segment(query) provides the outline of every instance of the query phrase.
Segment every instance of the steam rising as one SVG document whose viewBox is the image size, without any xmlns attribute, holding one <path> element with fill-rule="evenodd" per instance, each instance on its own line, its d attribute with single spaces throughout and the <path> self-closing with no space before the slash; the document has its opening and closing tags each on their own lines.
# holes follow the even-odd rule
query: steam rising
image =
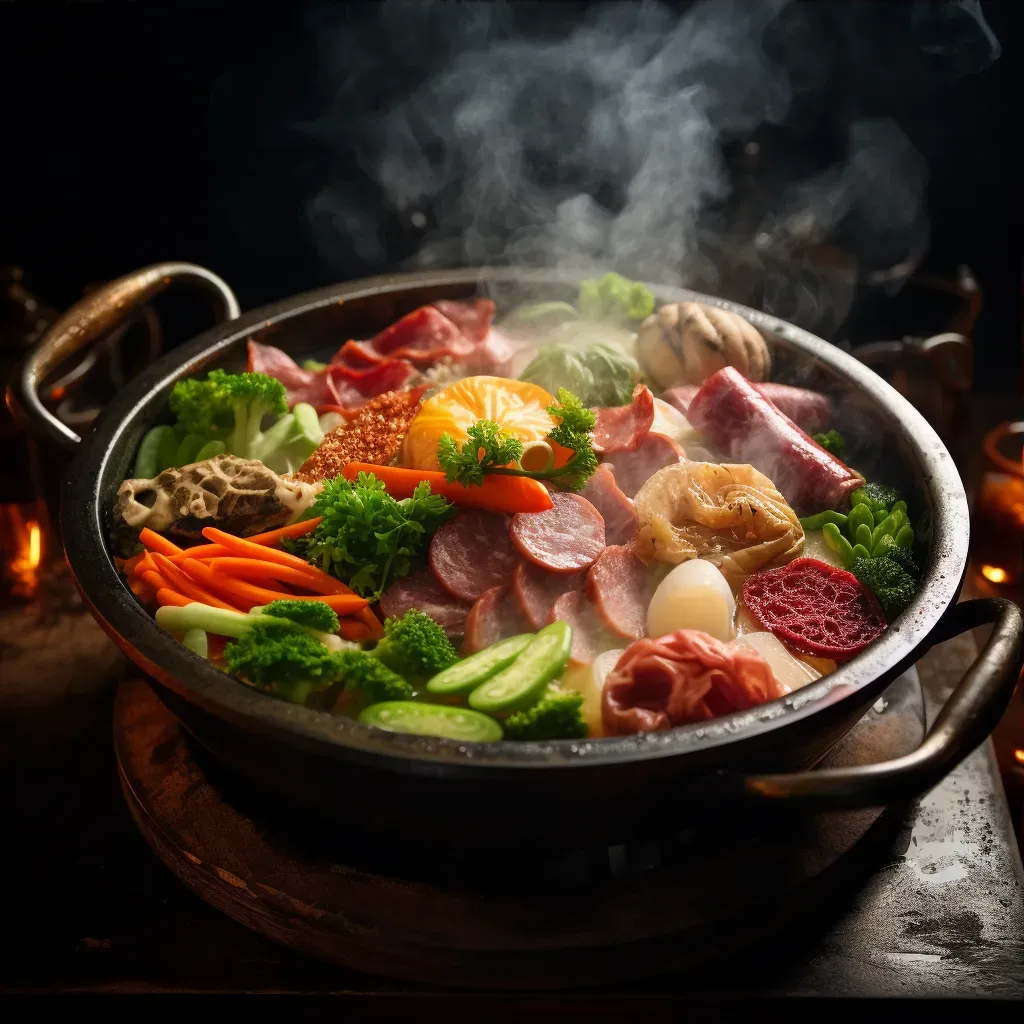
<svg viewBox="0 0 1024 1024">
<path fill-rule="evenodd" d="M 306 127 L 327 147 L 354 146 L 363 169 L 377 184 L 397 221 L 423 237 L 412 263 L 420 267 L 503 263 L 591 270 L 612 270 L 650 280 L 757 292 L 731 295 L 819 329 L 839 323 L 852 299 L 852 277 L 838 290 L 826 274 L 792 275 L 810 247 L 836 239 L 865 272 L 916 262 L 927 246 L 926 163 L 894 119 L 850 115 L 833 160 L 760 185 L 753 199 L 742 195 L 727 154 L 737 150 L 756 159 L 758 129 L 784 126 L 794 107 L 805 109 L 829 73 L 811 13 L 816 8 L 779 0 L 714 0 L 679 12 L 657 3 L 601 5 L 583 16 L 567 5 L 437 4 L 383 3 L 369 35 L 329 17 L 317 23 L 321 67 L 333 96 L 330 112 Z M 950 60 L 953 75 L 981 69 L 999 52 L 974 0 L 953 3 L 893 5 L 911 12 L 922 52 Z M 308 204 L 320 251 L 330 260 L 343 236 L 368 263 L 385 262 L 387 251 L 378 211 L 357 199 L 340 171 Z M 391 81 L 391 68 L 409 69 L 420 81 L 409 88 Z M 525 8 L 544 23 L 529 34 L 516 23 Z M 738 266 L 744 269 L 744 282 L 726 287 Z M 367 113 L 367 96 L 379 97 L 379 109 Z"/>
</svg>

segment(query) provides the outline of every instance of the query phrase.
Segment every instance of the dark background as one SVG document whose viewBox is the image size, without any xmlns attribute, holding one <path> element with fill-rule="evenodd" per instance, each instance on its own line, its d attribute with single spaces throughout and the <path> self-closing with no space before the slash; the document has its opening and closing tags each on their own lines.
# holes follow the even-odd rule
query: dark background
<svg viewBox="0 0 1024 1024">
<path fill-rule="evenodd" d="M 380 205 L 380 194 L 352 160 L 326 165 L 317 149 L 288 127 L 313 112 L 320 97 L 311 87 L 310 4 L 0 3 L 0 77 L 4 108 L 0 260 L 24 267 L 26 284 L 45 301 L 63 309 L 77 299 L 88 282 L 106 280 L 156 260 L 181 259 L 207 265 L 230 281 L 245 308 L 331 282 L 395 267 L 411 255 L 419 240 Z M 972 267 L 985 296 L 985 308 L 975 336 L 977 388 L 999 389 L 1021 380 L 1020 40 L 1023 5 L 1009 0 L 981 4 L 1003 56 L 980 74 L 934 74 L 909 36 L 901 36 L 901 4 L 849 4 L 881 28 L 858 42 L 833 34 L 829 87 L 818 118 L 849 109 L 895 118 L 930 165 L 927 201 L 932 238 L 924 269 L 949 274 L 962 262 Z M 353 192 L 380 209 L 380 229 L 388 244 L 385 260 L 369 260 L 342 241 L 329 264 L 317 250 L 303 210 L 311 183 L 323 183 L 330 174 L 351 174 Z M 444 58 L 444 39 L 424 39 L 416 60 L 389 61 L 363 90 L 368 113 Z M 552 4 L 519 10 L 520 20 L 570 25 L 586 5 Z M 359 25 L 374 17 L 374 4 L 330 5 L 330 23 Z M 827 22 L 830 4 L 815 5 Z"/>
</svg>

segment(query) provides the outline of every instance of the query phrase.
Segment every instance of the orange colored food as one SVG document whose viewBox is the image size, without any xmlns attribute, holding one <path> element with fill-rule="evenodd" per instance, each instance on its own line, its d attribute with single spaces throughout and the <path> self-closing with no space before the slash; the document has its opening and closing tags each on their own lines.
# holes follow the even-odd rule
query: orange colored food
<svg viewBox="0 0 1024 1024">
<path fill-rule="evenodd" d="M 442 435 L 448 433 L 461 445 L 468 437 L 467 430 L 479 419 L 495 421 L 508 433 L 526 444 L 542 441 L 556 424 L 545 408 L 555 403 L 553 396 L 537 385 L 511 379 L 488 376 L 467 377 L 441 390 L 423 403 L 408 429 L 402 449 L 402 464 L 410 468 L 435 471 L 441 469 L 437 460 L 437 446 Z"/>
</svg>

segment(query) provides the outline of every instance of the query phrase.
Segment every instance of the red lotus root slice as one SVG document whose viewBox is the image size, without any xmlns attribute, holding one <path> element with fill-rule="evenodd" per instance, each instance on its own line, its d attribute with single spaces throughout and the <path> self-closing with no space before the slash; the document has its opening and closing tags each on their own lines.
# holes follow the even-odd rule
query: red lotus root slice
<svg viewBox="0 0 1024 1024">
<path fill-rule="evenodd" d="M 761 625 L 795 649 L 811 655 L 839 660 L 850 658 L 880 636 L 887 628 L 882 610 L 875 596 L 851 573 L 816 559 L 803 556 L 784 566 L 749 576 L 742 588 L 742 601 Z"/>
</svg>

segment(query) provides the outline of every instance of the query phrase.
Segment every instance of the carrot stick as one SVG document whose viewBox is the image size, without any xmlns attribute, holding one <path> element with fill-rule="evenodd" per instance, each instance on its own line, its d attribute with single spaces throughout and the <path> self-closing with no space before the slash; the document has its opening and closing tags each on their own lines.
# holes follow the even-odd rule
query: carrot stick
<svg viewBox="0 0 1024 1024">
<path fill-rule="evenodd" d="M 137 579 L 141 580 L 144 584 L 151 588 L 154 593 L 159 590 L 167 588 L 174 589 L 171 584 L 162 574 L 157 571 L 150 571 L 148 570 L 138 575 Z"/>
<path fill-rule="evenodd" d="M 299 600 L 321 600 L 335 610 L 339 615 L 353 613 L 367 606 L 369 601 L 354 594 L 304 595 L 291 594 L 263 587 L 215 573 L 213 569 L 198 560 L 188 560 L 184 566 L 186 572 L 193 574 L 208 586 L 252 606 L 266 604 L 272 601 L 284 598 Z"/>
<path fill-rule="evenodd" d="M 316 517 L 311 519 L 296 523 L 271 531 L 245 538 L 251 543 L 275 547 L 285 538 L 293 539 L 311 532 L 321 523 L 323 517 Z M 231 554 L 228 550 L 217 544 L 208 544 L 185 549 L 172 560 L 179 563 L 188 558 L 199 558 L 206 560 Z"/>
<path fill-rule="evenodd" d="M 366 624 L 353 618 L 339 618 L 339 633 L 347 640 L 359 642 L 374 638 L 373 634 Z"/>
<path fill-rule="evenodd" d="M 137 564 L 134 570 L 134 576 L 140 576 L 146 572 L 158 572 L 156 564 L 153 560 L 151 552 L 147 550 L 142 556 L 140 560 Z"/>
<path fill-rule="evenodd" d="M 141 542 L 148 550 L 160 553 L 161 555 L 168 556 L 180 553 L 182 549 L 174 543 L 153 531 L 148 528 L 144 528 L 140 533 L 139 538 Z"/>
<path fill-rule="evenodd" d="M 321 594 L 347 594 L 351 591 L 338 581 L 317 570 L 318 575 L 267 561 L 238 557 L 224 557 L 211 560 L 208 564 L 212 570 L 232 578 L 249 579 L 272 579 Z"/>
<path fill-rule="evenodd" d="M 147 552 L 142 552 L 124 561 L 115 558 L 115 564 L 119 564 L 119 569 L 124 576 L 129 577 L 134 573 L 139 562 L 143 559 Z"/>
<path fill-rule="evenodd" d="M 187 572 L 176 566 L 164 555 L 154 552 L 153 557 L 160 572 L 176 590 L 192 600 L 230 610 L 237 610 L 236 606 L 220 599 L 190 578 Z"/>
<path fill-rule="evenodd" d="M 553 507 L 551 496 L 540 481 L 527 477 L 490 475 L 485 477 L 481 485 L 469 486 L 448 482 L 443 472 L 418 470 L 354 462 L 346 465 L 342 474 L 349 480 L 354 480 L 359 472 L 372 473 L 383 482 L 388 493 L 399 500 L 412 496 L 415 487 L 424 480 L 429 482 L 433 493 L 441 495 L 460 507 L 483 509 L 506 513 L 547 511 Z"/>
<path fill-rule="evenodd" d="M 161 605 L 172 605 L 182 607 L 194 602 L 189 598 L 184 596 L 169 588 L 160 588 L 156 594 L 156 600 Z"/>
<path fill-rule="evenodd" d="M 245 539 L 237 537 L 209 527 L 203 530 L 203 536 L 231 550 L 231 554 L 268 561 L 307 572 L 322 572 L 314 566 L 299 557 L 278 549 L 268 548 Z M 345 588 L 345 593 L 353 593 L 349 588 Z"/>
</svg>

